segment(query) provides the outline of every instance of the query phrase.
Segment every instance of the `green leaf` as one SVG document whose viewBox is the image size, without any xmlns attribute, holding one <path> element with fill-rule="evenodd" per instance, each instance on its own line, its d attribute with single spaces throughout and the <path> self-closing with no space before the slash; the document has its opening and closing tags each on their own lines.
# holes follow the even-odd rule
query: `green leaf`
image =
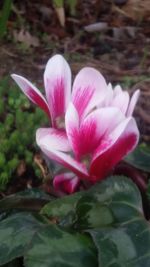
<svg viewBox="0 0 150 267">
<path fill-rule="evenodd" d="M 120 176 L 113 176 L 97 184 L 87 191 L 77 193 L 57 200 L 53 200 L 42 208 L 41 213 L 52 218 L 58 217 L 60 221 L 58 225 L 53 224 L 43 216 L 36 213 L 36 217 L 28 213 L 13 214 L 9 218 L 0 220 L 0 266 L 14 259 L 22 256 L 24 259 L 24 266 L 27 267 L 86 267 L 150 267 L 150 229 L 149 222 L 146 221 L 143 214 L 141 195 L 135 184 L 128 178 Z M 69 230 L 65 227 L 69 220 L 71 221 Z M 72 212 L 75 218 L 69 216 Z"/>
<path fill-rule="evenodd" d="M 129 179 L 125 177 L 119 176 L 113 176 L 106 180 L 93 186 L 89 191 L 85 192 L 83 196 L 81 196 L 76 206 L 76 217 L 75 228 L 80 229 L 85 229 L 112 225 L 121 221 L 128 220 L 131 216 L 135 216 L 143 213 L 142 208 L 142 202 L 140 193 L 135 184 Z"/>
<path fill-rule="evenodd" d="M 18 210 L 31 211 L 40 211 L 40 210 L 48 201 L 49 200 L 42 199 L 30 198 L 18 196 L 8 196 L 0 201 L 0 211 L 2 212 L 14 209 Z"/>
<path fill-rule="evenodd" d="M 53 200 L 42 208 L 41 214 L 55 219 L 63 226 L 67 226 L 71 225 L 75 223 L 74 227 L 77 229 L 86 229 L 101 226 L 109 225 L 117 221 L 117 216 L 124 216 L 120 213 L 115 215 L 114 210 L 112 213 L 112 208 L 110 205 L 113 197 L 115 200 L 117 194 L 117 201 L 122 201 L 122 199 L 129 202 L 133 206 L 134 204 L 136 208 L 138 207 L 140 212 L 142 212 L 142 203 L 140 194 L 136 186 L 129 179 L 120 176 L 116 176 L 108 179 L 92 187 L 89 191 L 85 191 L 81 192 L 68 196 L 59 199 Z M 130 205 L 128 211 L 130 217 Z M 131 207 L 131 214 L 133 211 Z M 135 213 L 137 212 L 135 208 Z M 120 195 L 121 199 L 119 200 Z M 128 214 L 125 214 L 126 217 Z"/>
<path fill-rule="evenodd" d="M 150 267 L 150 228 L 149 223 L 144 220 L 144 218 L 135 218 L 130 220 L 124 224 L 121 225 L 116 228 L 116 227 L 100 229 L 93 229 L 88 231 L 91 235 L 93 239 L 98 250 L 98 254 L 99 266 L 102 267 L 108 266 L 115 267 Z"/>
<path fill-rule="evenodd" d="M 65 197 L 54 200 L 53 200 L 47 204 L 42 208 L 40 213 L 49 217 L 57 217 L 58 219 L 62 219 L 70 212 L 71 212 L 75 211 L 75 207 L 77 203 L 80 198 L 84 193 L 85 192 L 80 192 L 69 196 L 65 196 Z"/>
<path fill-rule="evenodd" d="M 147 196 L 149 201 L 150 201 L 150 179 L 149 179 L 147 188 L 146 193 Z"/>
<path fill-rule="evenodd" d="M 4 265 L 1 266 L 3 267 L 22 267 L 22 259 L 20 258 L 18 258 Z"/>
<path fill-rule="evenodd" d="M 78 229 L 86 229 L 98 227 L 112 224 L 114 221 L 114 217 L 111 211 L 107 205 L 100 203 L 97 200 L 94 196 L 86 195 L 85 194 L 78 202 L 76 208 L 76 219 L 74 227 Z"/>
<path fill-rule="evenodd" d="M 0 221 L 7 218 L 9 216 L 13 213 L 14 213 L 18 210 L 25 211 L 40 211 L 43 206 L 52 198 L 53 199 L 52 197 L 41 190 L 36 188 L 32 189 L 28 189 L 24 191 L 8 196 L 0 200 Z"/>
<path fill-rule="evenodd" d="M 150 149 L 146 148 L 145 148 L 141 145 L 139 146 L 123 160 L 127 161 L 126 162 L 135 167 L 146 172 L 150 172 Z"/>
<path fill-rule="evenodd" d="M 43 217 L 40 216 L 36 217 L 28 213 L 20 213 L 12 215 L 8 218 L 0 222 L 0 266 L 9 262 L 19 257 L 24 257 L 25 261 L 25 266 L 48 267 L 46 266 L 52 267 L 56 266 L 63 267 L 71 267 L 73 266 L 84 267 L 86 263 L 86 267 L 96 267 L 97 263 L 95 247 L 91 239 L 84 234 L 70 233 L 66 232 L 59 227 L 55 225 L 50 224 L 43 220 Z"/>
<path fill-rule="evenodd" d="M 0 35 L 0 39 L 2 39 L 6 31 L 7 26 L 7 22 L 11 11 L 11 8 L 12 0 L 6 0 L 3 2 L 2 15 L 1 13 L 0 24 L 0 30 L 1 28 Z"/>
<path fill-rule="evenodd" d="M 96 254 L 92 243 L 90 239 L 84 235 L 76 234 L 71 234 L 64 231 L 59 228 L 55 225 L 49 225 L 41 230 L 33 239 L 31 245 L 32 248 L 26 253 L 24 262 L 26 267 L 48 267 L 46 266 L 53 267 L 85 267 L 83 266 L 90 267 L 96 267 L 97 263 Z"/>
<path fill-rule="evenodd" d="M 106 180 L 100 184 L 92 188 L 90 192 L 96 192 L 94 196 L 101 205 L 106 205 L 113 215 L 114 221 L 110 221 L 110 225 L 106 223 L 109 222 L 107 215 L 105 219 L 107 219 L 104 226 L 101 225 L 101 222 L 95 229 L 87 230 L 91 235 L 96 246 L 98 250 L 98 254 L 99 266 L 102 267 L 108 266 L 113 267 L 150 267 L 150 227 L 149 222 L 146 221 L 143 215 L 142 207 L 142 203 L 140 194 L 137 188 L 132 181 L 124 177 L 112 177 Z"/>
<path fill-rule="evenodd" d="M 23 196 L 21 197 L 31 198 L 40 199 L 49 200 L 54 199 L 54 197 L 45 193 L 44 191 L 38 188 L 33 188 L 31 189 L 27 189 L 23 191 L 17 193 L 16 195 Z"/>
<path fill-rule="evenodd" d="M 18 213 L 20 214 L 15 214 L 4 220 L 0 222 L 0 265 L 4 264 L 11 261 L 12 260 L 21 256 L 23 256 L 26 250 L 29 249 L 29 245 L 34 234 L 40 230 L 43 225 L 44 224 L 40 222 L 31 215 L 32 214 L 26 213 Z"/>
<path fill-rule="evenodd" d="M 39 189 L 29 189 L 24 191 L 5 197 L 4 199 L 0 200 L 0 211 L 2 212 L 14 209 L 19 210 L 23 210 L 28 211 L 26 210 L 33 211 L 40 211 L 41 209 L 50 199 L 54 199 L 53 197 L 47 194 L 41 190 Z"/>
</svg>

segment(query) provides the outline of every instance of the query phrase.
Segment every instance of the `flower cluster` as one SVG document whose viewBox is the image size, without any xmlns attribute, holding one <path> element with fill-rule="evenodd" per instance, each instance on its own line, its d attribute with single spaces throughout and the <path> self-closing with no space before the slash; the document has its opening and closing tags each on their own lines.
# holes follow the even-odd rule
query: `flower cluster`
<svg viewBox="0 0 150 267">
<path fill-rule="evenodd" d="M 137 90 L 130 99 L 128 92 L 123 91 L 119 84 L 113 89 L 110 83 L 107 85 L 105 79 L 96 69 L 88 67 L 83 68 L 77 75 L 71 87 L 71 71 L 69 66 L 65 59 L 59 55 L 54 55 L 48 62 L 44 74 L 44 80 L 46 99 L 35 86 L 26 79 L 13 73 L 12 77 L 31 101 L 44 110 L 51 120 L 52 127 L 48 128 L 41 128 L 37 130 L 36 137 L 37 143 L 43 152 L 51 159 L 56 161 L 70 171 L 55 176 L 53 182 L 55 189 L 70 193 L 76 191 L 79 186 L 80 182 L 85 181 L 93 183 L 105 178 L 116 164 L 126 155 L 134 149 L 138 142 L 139 136 L 139 132 L 135 120 L 132 116 L 133 111 L 141 91 Z"/>
</svg>

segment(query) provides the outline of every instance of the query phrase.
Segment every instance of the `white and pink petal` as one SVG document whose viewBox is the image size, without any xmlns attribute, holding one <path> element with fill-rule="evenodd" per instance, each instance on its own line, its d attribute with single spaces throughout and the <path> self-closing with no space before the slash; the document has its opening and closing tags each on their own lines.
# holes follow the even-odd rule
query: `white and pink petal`
<svg viewBox="0 0 150 267">
<path fill-rule="evenodd" d="M 132 116 L 135 106 L 139 98 L 140 94 L 140 90 L 138 90 L 140 89 L 136 90 L 131 98 L 128 108 L 127 113 L 127 117 Z"/>
<path fill-rule="evenodd" d="M 121 113 L 119 109 L 115 107 L 107 107 L 105 108 L 101 108 L 94 111 L 89 114 L 84 120 L 81 124 L 79 134 L 79 147 L 80 155 L 93 154 L 94 150 L 98 147 L 102 139 L 109 135 L 125 118 L 125 116 Z"/>
<path fill-rule="evenodd" d="M 54 134 L 53 131 L 51 135 L 49 132 L 47 132 L 45 133 L 43 129 L 38 129 L 36 133 L 36 142 L 43 152 L 45 154 L 51 159 L 57 161 L 57 162 L 73 172 L 78 176 L 81 178 L 88 178 L 88 174 L 85 166 L 81 163 L 74 159 L 71 155 L 71 149 L 69 145 L 69 142 L 67 142 L 67 138 L 63 136 L 59 134 Z"/>
<path fill-rule="evenodd" d="M 72 103 L 70 103 L 67 110 L 65 117 L 65 124 L 67 136 L 71 147 L 77 159 L 80 159 L 79 142 L 79 118 L 78 113 L 75 107 Z"/>
<path fill-rule="evenodd" d="M 138 142 L 139 138 L 139 133 L 135 120 L 132 118 L 128 118 L 125 120 L 115 128 L 115 129 L 107 138 L 102 141 L 100 145 L 96 150 L 91 163 L 90 170 L 90 177 L 93 182 L 95 182 L 102 179 L 106 177 L 106 176 L 118 162 L 135 148 Z"/>
<path fill-rule="evenodd" d="M 121 93 L 123 92 L 123 91 L 120 85 L 116 85 L 114 88 L 114 92 L 112 93 L 114 93 L 114 97 L 115 97 Z"/>
<path fill-rule="evenodd" d="M 25 78 L 21 76 L 14 74 L 11 75 L 11 76 L 18 85 L 20 88 L 24 93 L 32 102 L 38 106 L 47 113 L 47 114 L 50 118 L 50 112 L 49 107 L 44 97 L 38 89 L 29 81 Z"/>
<path fill-rule="evenodd" d="M 121 89 L 119 91 L 119 87 L 117 87 L 118 89 L 118 93 L 115 94 L 113 99 L 110 105 L 116 107 L 118 107 L 124 115 L 125 113 L 126 115 L 127 108 L 128 110 L 129 100 L 130 100 L 128 92 L 124 91 L 120 91 Z"/>
<path fill-rule="evenodd" d="M 55 190 L 66 194 L 71 194 L 77 191 L 80 185 L 80 180 L 75 174 L 71 173 L 61 173 L 63 174 L 56 175 L 53 180 L 53 185 Z"/>
<path fill-rule="evenodd" d="M 81 160 L 83 156 L 87 154 L 91 154 L 96 148 L 99 145 L 101 138 L 104 138 L 104 136 L 109 134 L 119 123 L 125 119 L 125 117 L 118 108 L 114 107 L 99 108 L 99 109 L 93 111 L 83 119 L 83 120 L 79 125 L 79 118 L 76 109 L 72 103 L 70 103 L 69 107 L 66 113 L 66 121 L 65 119 L 66 127 L 66 131 L 70 144 L 75 155 L 77 159 L 77 160 Z"/>
<path fill-rule="evenodd" d="M 42 128 L 38 129 L 36 134 L 37 140 L 37 142 L 39 145 L 41 141 L 42 143 L 45 147 L 61 151 L 65 152 L 69 152 L 71 149 L 68 139 L 65 132 L 54 128 Z"/>
<path fill-rule="evenodd" d="M 85 67 L 78 73 L 74 81 L 73 86 L 72 97 L 72 101 L 79 114 L 79 118 L 81 119 L 91 110 L 101 103 L 104 99 L 106 93 L 107 87 L 107 85 L 103 76 L 96 69 L 88 67 Z"/>
<path fill-rule="evenodd" d="M 62 119 L 66 111 L 71 95 L 71 71 L 69 66 L 65 59 L 60 55 L 56 55 L 49 59 L 47 63 L 46 68 L 44 74 L 44 81 L 46 93 L 46 97 L 50 108 L 52 120 L 52 123 L 54 127 L 59 127 L 59 125 L 57 125 L 57 121 Z"/>
<path fill-rule="evenodd" d="M 114 93 L 113 90 L 112 85 L 110 82 L 107 87 L 107 92 L 102 106 L 105 106 L 103 107 L 108 106 L 109 106 L 112 101 Z"/>
</svg>

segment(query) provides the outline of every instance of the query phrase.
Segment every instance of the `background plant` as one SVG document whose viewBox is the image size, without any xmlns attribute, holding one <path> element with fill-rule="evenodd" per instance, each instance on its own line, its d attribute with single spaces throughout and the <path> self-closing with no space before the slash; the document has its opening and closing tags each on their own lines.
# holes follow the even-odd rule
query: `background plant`
<svg viewBox="0 0 150 267">
<path fill-rule="evenodd" d="M 53 0 L 53 5 L 57 8 L 63 7 L 63 9 L 66 3 L 69 7 L 71 14 L 71 15 L 75 15 L 76 8 L 77 2 L 77 0 Z"/>
<path fill-rule="evenodd" d="M 20 91 L 15 85 L 11 85 L 7 77 L 0 81 L 0 189 L 3 190 L 5 189 L 7 184 L 11 179 L 12 175 L 16 176 L 16 170 L 19 165 L 21 160 L 30 168 L 34 169 L 36 176 L 40 177 L 40 171 L 35 164 L 33 160 L 34 154 L 36 150 L 35 137 L 35 132 L 38 127 L 46 124 L 46 116 L 44 116 L 42 111 L 37 108 L 32 107 L 27 99 Z"/>
<path fill-rule="evenodd" d="M 0 39 L 2 39 L 5 34 L 7 27 L 7 23 L 11 10 L 12 0 L 4 0 L 3 6 L 2 9 L 0 16 Z"/>
<path fill-rule="evenodd" d="M 5 34 L 7 29 L 7 25 L 9 17 L 9 16 L 11 12 L 13 1 L 11 0 L 4 0 L 3 3 L 2 8 L 0 14 L 0 39 L 4 39 L 3 38 Z M 71 15 L 75 15 L 77 0 L 70 0 L 72 1 L 65 0 L 67 1 L 61 0 L 52 0 L 53 4 L 56 9 L 56 11 L 60 8 L 64 9 L 64 5 L 66 4 L 69 7 Z M 60 17 L 62 16 L 58 11 L 58 17 L 61 23 L 62 18 Z M 64 15 L 64 21 L 65 19 L 65 13 Z M 50 2 L 51 4 L 51 1 Z"/>
</svg>

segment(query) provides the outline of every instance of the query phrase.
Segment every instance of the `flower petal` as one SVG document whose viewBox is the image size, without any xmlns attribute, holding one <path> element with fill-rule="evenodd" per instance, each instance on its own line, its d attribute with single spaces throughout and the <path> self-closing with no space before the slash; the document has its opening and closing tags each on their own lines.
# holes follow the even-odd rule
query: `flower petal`
<svg viewBox="0 0 150 267">
<path fill-rule="evenodd" d="M 102 141 L 102 142 L 95 152 L 90 168 L 90 174 L 91 180 L 95 181 L 103 179 L 118 162 L 125 156 L 134 149 L 138 142 L 139 137 L 139 133 L 135 120 L 132 118 L 127 118 L 120 124 L 115 129 L 106 139 Z"/>
<path fill-rule="evenodd" d="M 108 135 L 121 121 L 125 119 L 125 117 L 118 108 L 114 107 L 98 108 L 100 109 L 95 110 L 88 115 L 87 116 L 81 123 L 79 126 L 79 119 L 78 114 L 73 104 L 71 102 L 66 113 L 65 121 L 66 125 L 66 130 L 69 141 L 72 148 L 78 160 L 81 160 L 81 157 L 85 155 L 93 152 L 99 144 L 102 137 L 107 134 Z"/>
<path fill-rule="evenodd" d="M 107 90 L 105 98 L 103 104 L 102 102 L 102 106 L 109 106 L 112 101 L 114 92 L 113 91 L 111 83 L 109 83 L 107 87 Z"/>
<path fill-rule="evenodd" d="M 71 146 L 73 151 L 76 156 L 77 159 L 79 159 L 78 143 L 79 143 L 79 117 L 76 109 L 72 103 L 70 103 L 68 108 L 66 112 L 65 119 L 66 132 Z"/>
<path fill-rule="evenodd" d="M 127 109 L 129 104 L 129 100 L 130 100 L 128 92 L 121 91 L 121 87 L 117 86 L 116 89 L 116 91 L 114 93 L 114 97 L 110 105 L 113 106 L 117 107 L 121 110 L 123 114 L 126 114 Z"/>
<path fill-rule="evenodd" d="M 25 78 L 21 76 L 14 74 L 11 75 L 11 76 L 15 81 L 24 93 L 33 103 L 37 105 L 47 113 L 50 118 L 50 113 L 48 105 L 44 97 L 38 89 L 30 82 Z"/>
<path fill-rule="evenodd" d="M 59 175 L 58 175 L 54 177 L 53 184 L 54 188 L 58 191 L 65 193 L 70 194 L 74 193 L 78 188 L 80 184 L 80 179 L 72 173 L 64 173 Z"/>
<path fill-rule="evenodd" d="M 101 108 L 90 113 L 84 120 L 81 125 L 79 133 L 79 145 L 80 155 L 83 155 L 91 153 L 95 150 L 100 143 L 100 140 L 106 136 L 115 129 L 115 127 L 125 119 L 125 116 L 121 113 L 119 109 L 115 107 L 107 107 L 105 108 Z"/>
<path fill-rule="evenodd" d="M 104 77 L 95 69 L 94 68 L 86 67 L 81 70 L 76 77 L 73 85 L 72 100 L 72 101 L 78 112 L 80 118 L 82 118 L 86 114 L 93 108 L 101 102 L 102 102 L 106 93 L 107 87 Z"/>
<path fill-rule="evenodd" d="M 123 92 L 123 91 L 120 85 L 116 85 L 114 88 L 114 97 L 118 95 Z"/>
<path fill-rule="evenodd" d="M 52 123 L 54 127 L 58 127 L 56 119 L 61 119 L 64 115 L 67 107 L 70 100 L 71 90 L 71 71 L 69 66 L 65 59 L 60 55 L 55 55 L 48 61 L 44 74 L 44 81 L 46 93 L 47 100 L 50 108 L 52 119 Z"/>
<path fill-rule="evenodd" d="M 127 113 L 127 117 L 132 116 L 132 114 L 134 110 L 136 104 L 140 95 L 140 90 L 136 90 L 131 98 L 128 108 Z"/>
<path fill-rule="evenodd" d="M 69 152 L 71 149 L 66 135 L 64 131 L 58 130 L 54 128 L 41 128 L 37 130 L 37 132 L 38 142 L 36 143 L 41 142 L 42 140 L 42 143 L 47 147 L 51 147 L 49 148 L 53 149 L 65 152 Z"/>
<path fill-rule="evenodd" d="M 55 134 L 53 131 L 55 129 L 51 129 L 49 132 L 44 129 L 38 129 L 36 133 L 36 141 L 38 145 L 41 149 L 49 158 L 54 160 L 56 161 L 73 172 L 78 176 L 82 178 L 88 178 L 88 174 L 86 169 L 84 165 L 72 158 L 69 153 L 71 152 L 69 143 L 67 139 L 68 138 L 64 136 L 64 134 L 62 138 L 62 132 L 55 130 Z"/>
</svg>

